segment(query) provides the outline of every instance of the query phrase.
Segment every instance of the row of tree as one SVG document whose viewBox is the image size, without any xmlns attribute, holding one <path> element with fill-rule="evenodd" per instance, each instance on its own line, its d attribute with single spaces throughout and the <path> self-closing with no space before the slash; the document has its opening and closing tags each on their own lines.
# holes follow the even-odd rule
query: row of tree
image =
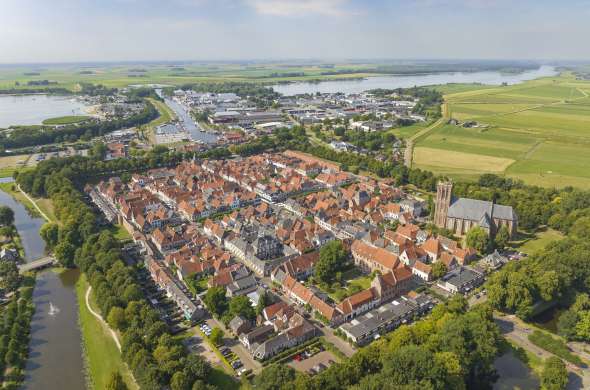
<svg viewBox="0 0 590 390">
<path fill-rule="evenodd" d="M 16 282 L 15 288 L 11 289 L 14 294 L 6 307 L 0 313 L 0 383 L 4 380 L 4 385 L 3 389 L 17 389 L 24 379 L 24 371 L 28 355 L 28 351 L 30 338 L 30 324 L 34 311 L 34 307 L 32 303 L 32 296 L 34 279 L 28 277 L 25 279 L 18 277 L 18 270 L 13 280 Z M 5 277 L 4 273 L 5 263 L 0 261 L 1 272 L 0 270 L 0 280 Z"/>
</svg>

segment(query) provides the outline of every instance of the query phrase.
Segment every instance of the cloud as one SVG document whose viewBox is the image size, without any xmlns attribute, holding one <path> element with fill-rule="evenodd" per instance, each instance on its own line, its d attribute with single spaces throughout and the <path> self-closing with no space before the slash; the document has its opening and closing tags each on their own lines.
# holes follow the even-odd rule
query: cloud
<svg viewBox="0 0 590 390">
<path fill-rule="evenodd" d="M 254 8 L 256 12 L 266 15 L 289 17 L 296 17 L 313 15 L 328 16 L 344 16 L 356 13 L 349 9 L 347 0 L 247 0 L 247 4 Z"/>
</svg>

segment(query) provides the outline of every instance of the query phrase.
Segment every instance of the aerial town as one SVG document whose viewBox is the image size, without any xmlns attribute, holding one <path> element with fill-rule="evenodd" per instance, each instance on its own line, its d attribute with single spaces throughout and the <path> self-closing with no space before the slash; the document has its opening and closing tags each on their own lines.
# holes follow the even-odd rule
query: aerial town
<svg viewBox="0 0 590 390">
<path fill-rule="evenodd" d="M 0 8 L 0 142 L 0 390 L 590 390 L 590 45 L 589 1 L 562 1 L 172 0 L 35 1 L 2 0 Z"/>
<path fill-rule="evenodd" d="M 287 152 L 223 160 L 187 160 L 173 168 L 152 170 L 132 176 L 127 184 L 115 176 L 85 188 L 87 193 L 109 221 L 123 225 L 134 240 L 129 248 L 144 265 L 152 282 L 175 304 L 179 318 L 162 311 L 162 315 L 178 331 L 198 323 L 202 332 L 209 335 L 212 328 L 221 328 L 237 337 L 241 343 L 231 346 L 233 356 L 240 356 L 231 363 L 238 373 L 260 370 L 262 362 L 285 351 L 300 346 L 321 335 L 329 337 L 344 354 L 377 339 L 382 335 L 427 313 L 439 302 L 438 296 L 468 293 L 483 284 L 490 259 L 478 260 L 477 252 L 461 243 L 420 227 L 425 226 L 426 202 L 385 181 L 341 171 L 337 166 L 298 152 Z M 480 226 L 491 233 L 505 223 L 514 232 L 518 223 L 513 208 L 462 198 L 449 205 L 453 183 L 440 183 L 436 204 L 437 225 L 456 228 L 459 237 L 473 226 Z M 246 296 L 252 308 L 264 304 L 255 319 L 239 314 L 229 318 L 207 306 L 207 290 L 221 288 L 227 301 Z M 340 245 L 346 258 L 336 267 L 338 292 L 318 278 L 314 268 L 321 260 L 321 251 L 331 243 Z M 437 263 L 444 265 L 445 274 L 434 276 L 433 269 Z M 493 262 L 496 267 L 509 260 L 499 255 Z M 155 308 L 163 306 L 159 298 L 151 298 Z M 321 367 L 326 368 L 335 357 L 325 358 Z"/>
</svg>

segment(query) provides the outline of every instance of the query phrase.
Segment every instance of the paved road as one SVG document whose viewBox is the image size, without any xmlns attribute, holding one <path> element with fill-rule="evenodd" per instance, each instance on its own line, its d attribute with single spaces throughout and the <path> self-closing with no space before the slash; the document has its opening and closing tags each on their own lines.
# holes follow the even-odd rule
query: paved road
<svg viewBox="0 0 590 390">
<path fill-rule="evenodd" d="M 496 315 L 495 313 L 494 318 L 502 333 L 505 337 L 519 346 L 542 359 L 546 359 L 555 355 L 533 344 L 528 339 L 528 335 L 534 331 L 529 328 L 521 321 L 513 315 Z M 587 367 L 581 368 L 565 361 L 570 380 L 566 389 L 590 389 L 590 369 Z"/>
</svg>

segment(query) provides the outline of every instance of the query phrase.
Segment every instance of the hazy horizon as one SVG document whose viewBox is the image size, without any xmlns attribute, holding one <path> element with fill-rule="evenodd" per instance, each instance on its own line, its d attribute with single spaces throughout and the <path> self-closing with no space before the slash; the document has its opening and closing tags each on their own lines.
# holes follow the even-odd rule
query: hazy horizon
<svg viewBox="0 0 590 390">
<path fill-rule="evenodd" d="M 7 17 L 0 26 L 0 64 L 150 62 L 178 61 L 182 62 L 279 61 L 338 59 L 349 61 L 359 60 L 412 59 L 417 60 L 438 58 L 449 61 L 487 60 L 582 61 L 590 59 L 590 49 L 584 41 L 590 34 L 590 0 L 575 0 L 559 2 L 526 0 L 516 3 L 506 0 L 372 0 L 167 0 L 102 0 L 3 0 L 0 9 Z"/>
</svg>

